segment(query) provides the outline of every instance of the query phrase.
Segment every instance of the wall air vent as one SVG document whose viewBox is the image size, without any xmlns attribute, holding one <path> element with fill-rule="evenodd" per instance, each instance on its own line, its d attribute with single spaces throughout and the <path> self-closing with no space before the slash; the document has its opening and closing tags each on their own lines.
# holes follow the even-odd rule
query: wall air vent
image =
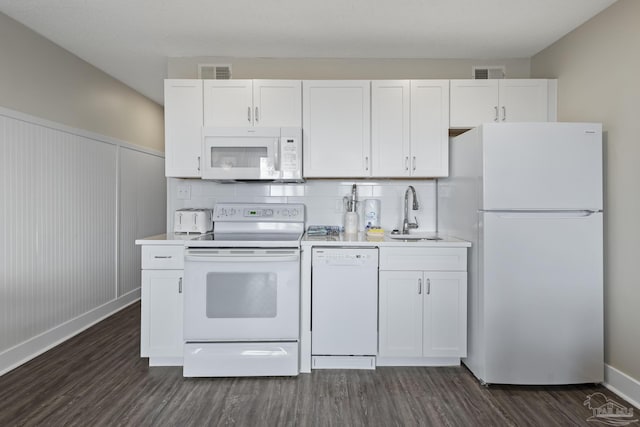
<svg viewBox="0 0 640 427">
<path fill-rule="evenodd" d="M 198 78 L 203 79 L 213 79 L 218 80 L 227 79 L 231 79 L 231 65 L 209 64 L 198 64 Z"/>
<path fill-rule="evenodd" d="M 501 79 L 506 77 L 505 66 L 474 66 L 472 72 L 473 70 L 473 79 Z"/>
</svg>

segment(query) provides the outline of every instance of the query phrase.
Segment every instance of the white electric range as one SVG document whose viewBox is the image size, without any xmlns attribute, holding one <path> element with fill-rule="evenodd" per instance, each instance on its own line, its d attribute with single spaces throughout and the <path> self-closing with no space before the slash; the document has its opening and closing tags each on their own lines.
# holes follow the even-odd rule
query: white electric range
<svg viewBox="0 0 640 427">
<path fill-rule="evenodd" d="M 289 376 L 298 374 L 299 331 L 300 255 L 300 240 L 304 231 L 304 204 L 264 204 L 218 203 L 213 211 L 214 227 L 213 232 L 186 242 L 184 286 L 184 334 L 185 342 L 183 376 L 188 377 L 243 376 Z"/>
</svg>

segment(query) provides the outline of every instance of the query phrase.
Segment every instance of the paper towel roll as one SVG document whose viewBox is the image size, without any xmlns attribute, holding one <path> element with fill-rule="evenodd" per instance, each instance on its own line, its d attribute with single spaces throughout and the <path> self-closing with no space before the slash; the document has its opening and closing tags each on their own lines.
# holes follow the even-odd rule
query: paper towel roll
<svg viewBox="0 0 640 427">
<path fill-rule="evenodd" d="M 380 200 L 376 199 L 366 199 L 364 202 L 364 225 L 369 228 L 374 227 L 380 227 Z"/>
</svg>

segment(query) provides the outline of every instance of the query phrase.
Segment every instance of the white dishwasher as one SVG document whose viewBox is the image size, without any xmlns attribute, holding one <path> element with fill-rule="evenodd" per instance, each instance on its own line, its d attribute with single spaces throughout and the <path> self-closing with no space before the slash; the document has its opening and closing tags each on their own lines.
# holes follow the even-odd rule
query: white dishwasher
<svg viewBox="0 0 640 427">
<path fill-rule="evenodd" d="M 316 247 L 312 249 L 312 331 L 311 335 L 312 369 L 375 369 L 375 356 L 377 352 L 378 324 L 378 248 L 338 248 Z"/>
</svg>

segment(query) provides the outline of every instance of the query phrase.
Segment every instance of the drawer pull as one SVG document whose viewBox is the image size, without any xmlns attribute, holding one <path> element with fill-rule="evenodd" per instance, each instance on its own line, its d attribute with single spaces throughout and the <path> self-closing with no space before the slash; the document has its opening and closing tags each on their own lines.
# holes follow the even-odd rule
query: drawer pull
<svg viewBox="0 0 640 427">
<path fill-rule="evenodd" d="M 154 258 L 159 259 L 171 259 L 172 257 L 173 256 L 165 255 L 158 255 L 154 256 Z"/>
</svg>

